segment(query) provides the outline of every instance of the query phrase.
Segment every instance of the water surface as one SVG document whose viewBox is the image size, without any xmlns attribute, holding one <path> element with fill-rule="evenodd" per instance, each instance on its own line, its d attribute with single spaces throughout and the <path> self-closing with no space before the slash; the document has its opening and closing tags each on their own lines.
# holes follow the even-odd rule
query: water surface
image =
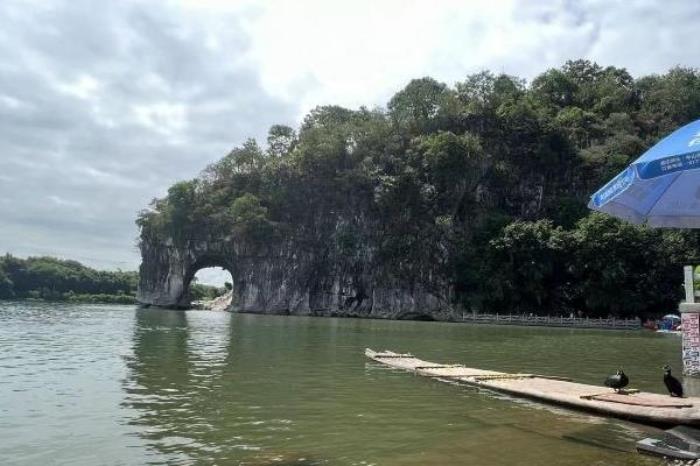
<svg viewBox="0 0 700 466">
<path fill-rule="evenodd" d="M 442 323 L 248 315 L 201 311 L 187 312 L 139 309 L 127 306 L 60 305 L 8 303 L 0 305 L 0 465 L 129 465 L 152 464 L 285 465 L 529 465 L 533 464 L 598 465 L 660 464 L 658 460 L 634 453 L 634 441 L 657 431 L 653 428 L 508 398 L 394 371 L 365 360 L 364 347 L 409 351 L 429 361 L 463 363 L 473 367 L 568 376 L 582 382 L 597 383 L 621 365 L 630 376 L 632 387 L 663 393 L 661 366 L 668 362 L 680 368 L 680 340 L 673 336 L 634 332 L 479 326 Z"/>
</svg>

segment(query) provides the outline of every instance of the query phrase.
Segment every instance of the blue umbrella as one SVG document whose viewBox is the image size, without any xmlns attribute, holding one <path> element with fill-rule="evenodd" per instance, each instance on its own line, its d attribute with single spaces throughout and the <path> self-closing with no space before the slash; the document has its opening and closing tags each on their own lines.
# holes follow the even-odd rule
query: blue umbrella
<svg viewBox="0 0 700 466">
<path fill-rule="evenodd" d="M 645 223 L 653 227 L 700 228 L 700 120 L 696 120 L 670 134 L 650 149 L 593 195 L 589 203 L 589 209 L 607 213 L 635 224 Z"/>
</svg>

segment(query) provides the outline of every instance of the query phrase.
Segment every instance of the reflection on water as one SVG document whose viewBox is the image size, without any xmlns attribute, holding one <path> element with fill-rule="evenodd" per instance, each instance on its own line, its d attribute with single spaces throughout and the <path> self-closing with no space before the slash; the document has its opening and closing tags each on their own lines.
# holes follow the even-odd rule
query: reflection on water
<svg viewBox="0 0 700 466">
<path fill-rule="evenodd" d="M 429 360 L 463 363 L 486 368 L 555 374 L 597 383 L 620 363 L 631 377 L 633 386 L 655 391 L 663 390 L 659 368 L 667 361 L 678 366 L 679 341 L 643 333 L 471 326 L 425 322 L 405 322 L 243 315 L 202 311 L 181 312 L 112 306 L 19 305 L 0 307 L 0 392 L 0 439 L 1 464 L 122 464 L 371 465 L 630 464 L 661 464 L 656 459 L 636 455 L 632 443 L 654 429 L 447 384 L 384 368 L 364 359 L 365 346 L 413 352 Z"/>
<path fill-rule="evenodd" d="M 124 383 L 124 390 L 127 394 L 123 406 L 134 409 L 136 416 L 128 423 L 140 427 L 139 432 L 141 437 L 146 440 L 147 444 L 166 456 L 170 460 L 188 458 L 181 451 L 193 442 L 189 437 L 196 432 L 196 428 L 190 429 L 185 427 L 197 413 L 192 410 L 193 391 L 190 380 L 191 363 L 187 355 L 187 341 L 189 332 L 186 314 L 178 312 L 151 312 L 140 309 L 136 311 L 133 344 L 133 354 L 125 357 L 126 363 L 129 373 Z"/>
<path fill-rule="evenodd" d="M 293 420 L 284 417 L 284 412 L 294 408 L 273 396 L 265 397 L 268 387 L 277 385 L 276 377 L 284 377 L 285 369 L 278 363 L 263 363 L 255 356 L 273 350 L 277 346 L 275 339 L 287 340 L 292 332 L 276 332 L 266 337 L 249 336 L 235 340 L 232 314 L 139 309 L 136 313 L 132 354 L 125 358 L 129 373 L 124 382 L 125 400 L 123 404 L 132 414 L 129 424 L 138 427 L 139 434 L 158 455 L 150 461 L 168 464 L 189 464 L 194 460 L 206 465 L 226 460 L 234 460 L 243 464 L 312 465 L 329 463 L 315 459 L 312 454 L 295 449 L 291 435 Z M 242 319 L 240 331 L 256 331 L 248 315 Z M 269 446 L 281 441 L 285 445 L 280 448 Z M 293 383 L 286 379 L 287 389 L 293 390 Z M 275 358 L 290 356 L 279 352 Z"/>
</svg>

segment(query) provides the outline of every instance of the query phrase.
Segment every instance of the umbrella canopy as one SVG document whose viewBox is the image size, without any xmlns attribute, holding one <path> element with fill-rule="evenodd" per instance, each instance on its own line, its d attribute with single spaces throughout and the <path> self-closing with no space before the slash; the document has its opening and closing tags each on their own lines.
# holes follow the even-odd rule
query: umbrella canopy
<svg viewBox="0 0 700 466">
<path fill-rule="evenodd" d="M 670 134 L 650 149 L 593 195 L 589 203 L 589 208 L 597 211 L 604 212 L 633 223 L 646 223 L 653 227 L 700 228 L 700 120 L 696 120 Z"/>
</svg>

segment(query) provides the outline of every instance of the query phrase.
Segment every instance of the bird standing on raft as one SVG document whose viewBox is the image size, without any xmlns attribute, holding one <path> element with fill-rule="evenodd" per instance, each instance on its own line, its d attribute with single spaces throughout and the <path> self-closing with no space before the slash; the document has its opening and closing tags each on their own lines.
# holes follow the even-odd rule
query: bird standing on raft
<svg viewBox="0 0 700 466">
<path fill-rule="evenodd" d="M 683 397 L 683 389 L 682 385 L 678 379 L 671 375 L 671 368 L 668 364 L 663 367 L 664 371 L 664 383 L 669 392 L 670 396 L 675 397 Z"/>
<path fill-rule="evenodd" d="M 623 388 L 627 386 L 629 382 L 628 378 L 620 368 L 616 373 L 616 374 L 608 376 L 603 384 L 609 387 L 615 389 L 616 392 L 618 392 Z"/>
</svg>

